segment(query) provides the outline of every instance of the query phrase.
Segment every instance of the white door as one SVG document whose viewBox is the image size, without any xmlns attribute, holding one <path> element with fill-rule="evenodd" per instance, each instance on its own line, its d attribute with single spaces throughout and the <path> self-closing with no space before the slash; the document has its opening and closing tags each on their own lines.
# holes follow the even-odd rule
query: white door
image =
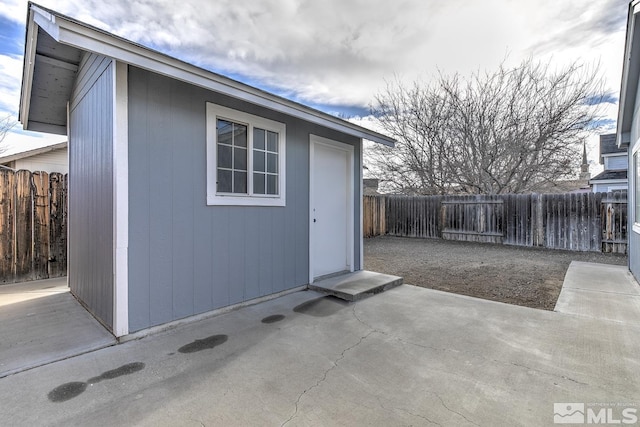
<svg viewBox="0 0 640 427">
<path fill-rule="evenodd" d="M 353 243 L 353 147 L 348 145 L 313 136 L 311 140 L 310 219 L 310 282 L 321 276 L 346 271 L 352 271 Z"/>
</svg>

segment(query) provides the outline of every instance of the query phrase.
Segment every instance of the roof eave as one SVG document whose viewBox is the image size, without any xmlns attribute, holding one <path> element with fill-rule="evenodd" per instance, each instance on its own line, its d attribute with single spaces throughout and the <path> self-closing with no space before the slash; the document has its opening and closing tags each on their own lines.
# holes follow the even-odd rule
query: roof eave
<svg viewBox="0 0 640 427">
<path fill-rule="evenodd" d="M 322 112 L 264 91 L 166 55 L 107 32 L 80 22 L 37 5 L 30 2 L 30 24 L 35 23 L 61 43 L 109 57 L 116 60 L 240 99 L 314 123 L 335 129 L 353 136 L 390 146 L 396 145 L 394 139 Z M 21 102 L 22 117 L 28 118 L 28 97 L 26 101 L 24 92 Z M 33 60 L 29 63 L 25 62 L 25 73 L 23 79 L 32 77 L 33 69 Z M 26 73 L 27 68 L 31 70 L 31 75 Z M 32 50 L 35 55 L 35 43 Z M 28 30 L 34 30 L 29 26 Z"/>
<path fill-rule="evenodd" d="M 640 10 L 640 0 L 634 0 L 629 4 L 624 53 L 619 106 L 617 125 L 616 139 L 618 147 L 627 147 L 630 143 L 630 134 L 635 104 L 635 96 L 637 92 L 638 82 L 638 78 L 640 75 L 640 42 L 634 40 L 636 33 L 640 31 L 636 24 L 637 15 Z"/>
<path fill-rule="evenodd" d="M 0 157 L 0 162 L 5 163 L 26 158 L 29 157 L 47 153 L 58 150 L 67 148 L 67 141 L 55 144 L 26 151 L 9 155 L 4 157 Z"/>
<path fill-rule="evenodd" d="M 34 21 L 34 14 L 31 8 L 31 3 L 29 3 L 25 37 L 25 44 L 23 60 L 23 72 L 20 99 L 20 103 L 18 113 L 18 119 L 22 124 L 25 131 L 28 125 L 31 94 L 35 59 L 37 40 L 37 32 L 36 25 Z"/>
<path fill-rule="evenodd" d="M 600 180 L 589 180 L 589 184 L 623 184 L 628 183 L 628 179 L 604 179 Z"/>
</svg>

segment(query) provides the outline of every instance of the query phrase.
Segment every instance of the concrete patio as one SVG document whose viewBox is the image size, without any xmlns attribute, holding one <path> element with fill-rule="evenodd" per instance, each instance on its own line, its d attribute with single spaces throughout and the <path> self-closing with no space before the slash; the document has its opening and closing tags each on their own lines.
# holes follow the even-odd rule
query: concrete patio
<svg viewBox="0 0 640 427">
<path fill-rule="evenodd" d="M 606 272 L 604 278 L 596 274 L 579 275 L 584 268 L 599 269 L 599 265 L 572 265 L 567 275 L 583 281 L 582 285 L 564 289 L 555 312 L 520 307 L 406 285 L 351 303 L 312 291 L 299 292 L 143 338 L 74 357 L 0 379 L 0 398 L 3 403 L 3 423 L 10 425 L 297 425 L 439 425 L 446 426 L 553 425 L 554 403 L 571 402 L 640 405 L 640 326 L 636 303 L 638 286 L 623 267 Z M 598 281 L 605 287 L 618 282 L 625 290 L 614 289 L 605 296 L 620 308 L 613 320 L 606 310 L 598 312 L 600 295 Z M 590 307 L 586 315 L 582 309 L 571 310 L 575 307 Z"/>
<path fill-rule="evenodd" d="M 73 297 L 69 292 L 65 277 L 17 284 L 0 286 L 0 378 L 18 372 L 115 344 L 115 338 L 86 311 Z"/>
</svg>

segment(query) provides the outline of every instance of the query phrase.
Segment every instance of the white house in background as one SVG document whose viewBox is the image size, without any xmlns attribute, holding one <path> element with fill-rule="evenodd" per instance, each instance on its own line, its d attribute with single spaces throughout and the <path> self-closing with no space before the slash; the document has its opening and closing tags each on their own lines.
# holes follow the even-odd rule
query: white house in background
<svg viewBox="0 0 640 427">
<path fill-rule="evenodd" d="M 44 171 L 48 173 L 57 172 L 65 174 L 68 173 L 68 157 L 67 142 L 60 143 L 9 155 L 4 156 L 0 156 L 0 165 L 16 170 Z"/>
<path fill-rule="evenodd" d="M 600 135 L 600 164 L 604 164 L 604 171 L 594 177 L 589 181 L 592 186 L 592 192 L 606 192 L 618 190 L 628 190 L 628 153 L 626 147 L 618 147 L 616 139 L 616 134 L 608 134 L 606 135 Z"/>
</svg>

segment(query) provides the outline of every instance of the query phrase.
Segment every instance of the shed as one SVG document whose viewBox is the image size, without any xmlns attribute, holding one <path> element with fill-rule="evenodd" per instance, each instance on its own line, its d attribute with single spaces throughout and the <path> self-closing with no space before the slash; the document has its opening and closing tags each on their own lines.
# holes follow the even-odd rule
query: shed
<svg viewBox="0 0 640 427">
<path fill-rule="evenodd" d="M 302 289 L 323 276 L 363 269 L 361 214 L 363 139 L 393 146 L 393 139 L 308 107 L 176 59 L 29 2 L 20 119 L 25 129 L 68 135 L 69 162 L 68 257 L 68 284 L 75 297 L 116 336 L 122 336 L 180 319 L 266 297 Z"/>
</svg>

